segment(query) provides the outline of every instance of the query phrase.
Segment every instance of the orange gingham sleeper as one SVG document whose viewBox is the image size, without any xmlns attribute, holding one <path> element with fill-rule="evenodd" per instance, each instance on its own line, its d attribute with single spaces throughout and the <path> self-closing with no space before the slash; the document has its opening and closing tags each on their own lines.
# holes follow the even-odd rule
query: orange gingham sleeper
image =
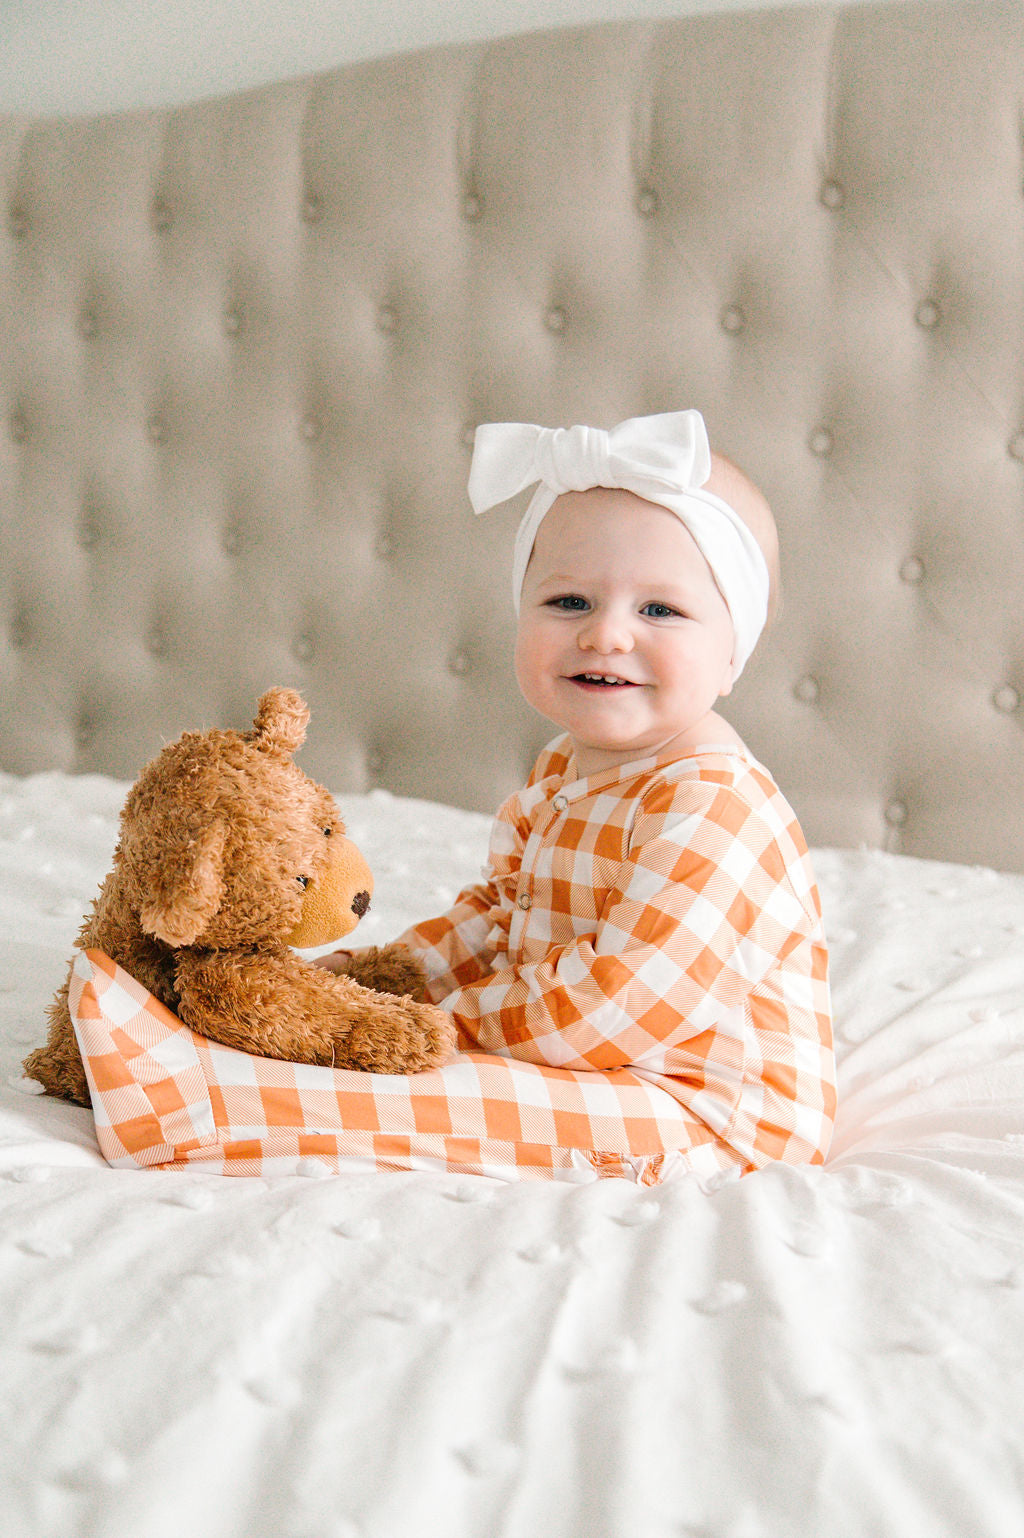
<svg viewBox="0 0 1024 1538">
<path fill-rule="evenodd" d="M 413 927 L 403 937 L 427 962 L 432 998 L 456 1015 L 461 1052 L 440 1070 L 392 1077 L 252 1057 L 199 1037 L 99 951 L 76 960 L 69 1003 L 91 1086 L 99 1146 L 111 1164 L 144 1167 L 191 1163 L 243 1175 L 352 1169 L 429 1168 L 513 1178 L 591 1179 L 613 1174 L 652 1184 L 679 1167 L 711 1180 L 774 1161 L 821 1162 L 827 1149 L 835 1103 L 826 958 L 818 899 L 802 834 L 768 773 L 743 755 L 714 749 L 671 764 L 650 760 L 577 782 L 564 738 L 544 750 L 526 787 L 497 814 L 485 883 L 462 892 L 448 915 Z"/>
<path fill-rule="evenodd" d="M 525 788 L 507 801 L 496 816 L 484 883 L 465 889 L 445 916 L 414 926 L 401 937 L 427 964 L 431 999 L 454 1015 L 463 1047 L 572 1071 L 628 1071 L 673 1096 L 683 1112 L 670 1144 L 696 1171 L 736 1168 L 742 1173 L 772 1161 L 821 1163 L 828 1149 L 836 1103 L 827 957 L 820 902 L 803 834 L 790 807 L 765 769 L 744 753 L 712 747 L 671 762 L 648 759 L 578 780 L 567 736 L 543 750 Z"/>
</svg>

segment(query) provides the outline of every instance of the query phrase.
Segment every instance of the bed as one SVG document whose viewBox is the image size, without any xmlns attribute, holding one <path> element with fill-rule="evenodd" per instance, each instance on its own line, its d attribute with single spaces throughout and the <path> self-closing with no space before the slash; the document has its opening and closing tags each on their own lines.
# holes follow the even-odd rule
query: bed
<svg viewBox="0 0 1024 1538">
<path fill-rule="evenodd" d="M 1017 1538 L 1024 1526 L 1024 635 L 1023 155 L 1024 6 L 923 4 L 781 9 L 554 30 L 382 59 L 190 106 L 63 120 L 0 119 L 0 343 L 3 656 L 0 755 L 0 1533 L 14 1538 L 670 1538 Z M 516 510 L 479 527 L 464 497 L 471 431 L 481 420 L 597 421 L 698 404 L 716 441 L 766 486 L 781 524 L 784 609 L 730 702 L 732 719 L 787 792 L 813 845 L 832 955 L 841 1105 L 824 1167 L 771 1167 L 736 1183 L 520 1182 L 426 1171 L 228 1179 L 198 1170 L 112 1170 L 100 1156 L 90 1112 L 38 1095 L 20 1071 L 112 850 L 127 784 L 161 745 L 187 727 L 248 724 L 257 694 L 276 682 L 300 688 L 314 712 L 301 764 L 331 788 L 377 879 L 359 937 L 376 944 L 444 903 L 484 859 L 489 812 L 523 777 L 550 730 L 517 703 L 506 575 Z"/>
</svg>

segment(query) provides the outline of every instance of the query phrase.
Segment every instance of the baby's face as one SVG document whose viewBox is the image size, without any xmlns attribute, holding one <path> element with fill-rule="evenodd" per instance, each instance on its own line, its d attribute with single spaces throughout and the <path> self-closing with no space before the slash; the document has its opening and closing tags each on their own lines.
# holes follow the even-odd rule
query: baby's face
<svg viewBox="0 0 1024 1538">
<path fill-rule="evenodd" d="M 712 706 L 731 689 L 734 636 L 729 612 L 704 559 L 688 531 L 672 513 L 622 490 L 596 488 L 559 497 L 541 525 L 523 586 L 516 651 L 516 675 L 526 701 L 572 736 L 580 772 L 585 775 L 643 756 L 668 751 L 684 752 L 714 738 Z"/>
</svg>

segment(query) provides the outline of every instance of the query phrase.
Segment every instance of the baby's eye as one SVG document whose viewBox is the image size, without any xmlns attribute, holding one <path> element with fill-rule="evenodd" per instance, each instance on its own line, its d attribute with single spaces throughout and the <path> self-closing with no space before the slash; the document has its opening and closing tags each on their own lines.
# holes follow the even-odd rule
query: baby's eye
<svg viewBox="0 0 1024 1538">
<path fill-rule="evenodd" d="M 678 617 L 678 611 L 661 602 L 651 602 L 644 606 L 641 612 L 645 616 L 657 619 L 672 617 Z"/>
<path fill-rule="evenodd" d="M 548 601 L 548 606 L 557 609 L 567 612 L 584 612 L 589 606 L 586 599 L 579 595 L 561 595 Z"/>
</svg>

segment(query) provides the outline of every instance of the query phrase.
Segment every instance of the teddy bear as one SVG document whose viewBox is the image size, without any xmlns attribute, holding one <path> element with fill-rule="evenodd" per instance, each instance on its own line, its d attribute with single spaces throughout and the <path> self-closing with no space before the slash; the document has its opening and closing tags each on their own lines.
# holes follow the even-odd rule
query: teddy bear
<svg viewBox="0 0 1024 1538">
<path fill-rule="evenodd" d="M 298 692 L 278 686 L 261 695 L 252 730 L 189 732 L 162 750 L 142 772 L 124 802 L 113 864 L 75 941 L 77 947 L 101 949 L 194 1031 L 225 1045 L 264 1057 L 392 1074 L 412 1073 L 440 1065 L 455 1046 L 452 1018 L 424 1000 L 422 967 L 405 947 L 390 945 L 345 953 L 340 974 L 318 967 L 292 949 L 323 946 L 350 933 L 369 906 L 373 877 L 350 839 L 331 795 L 293 763 L 293 755 L 304 741 L 310 712 Z M 25 1072 L 53 1095 L 89 1106 L 90 1092 L 69 1014 L 67 980 L 50 1006 L 48 1043 L 25 1058 Z"/>
</svg>

